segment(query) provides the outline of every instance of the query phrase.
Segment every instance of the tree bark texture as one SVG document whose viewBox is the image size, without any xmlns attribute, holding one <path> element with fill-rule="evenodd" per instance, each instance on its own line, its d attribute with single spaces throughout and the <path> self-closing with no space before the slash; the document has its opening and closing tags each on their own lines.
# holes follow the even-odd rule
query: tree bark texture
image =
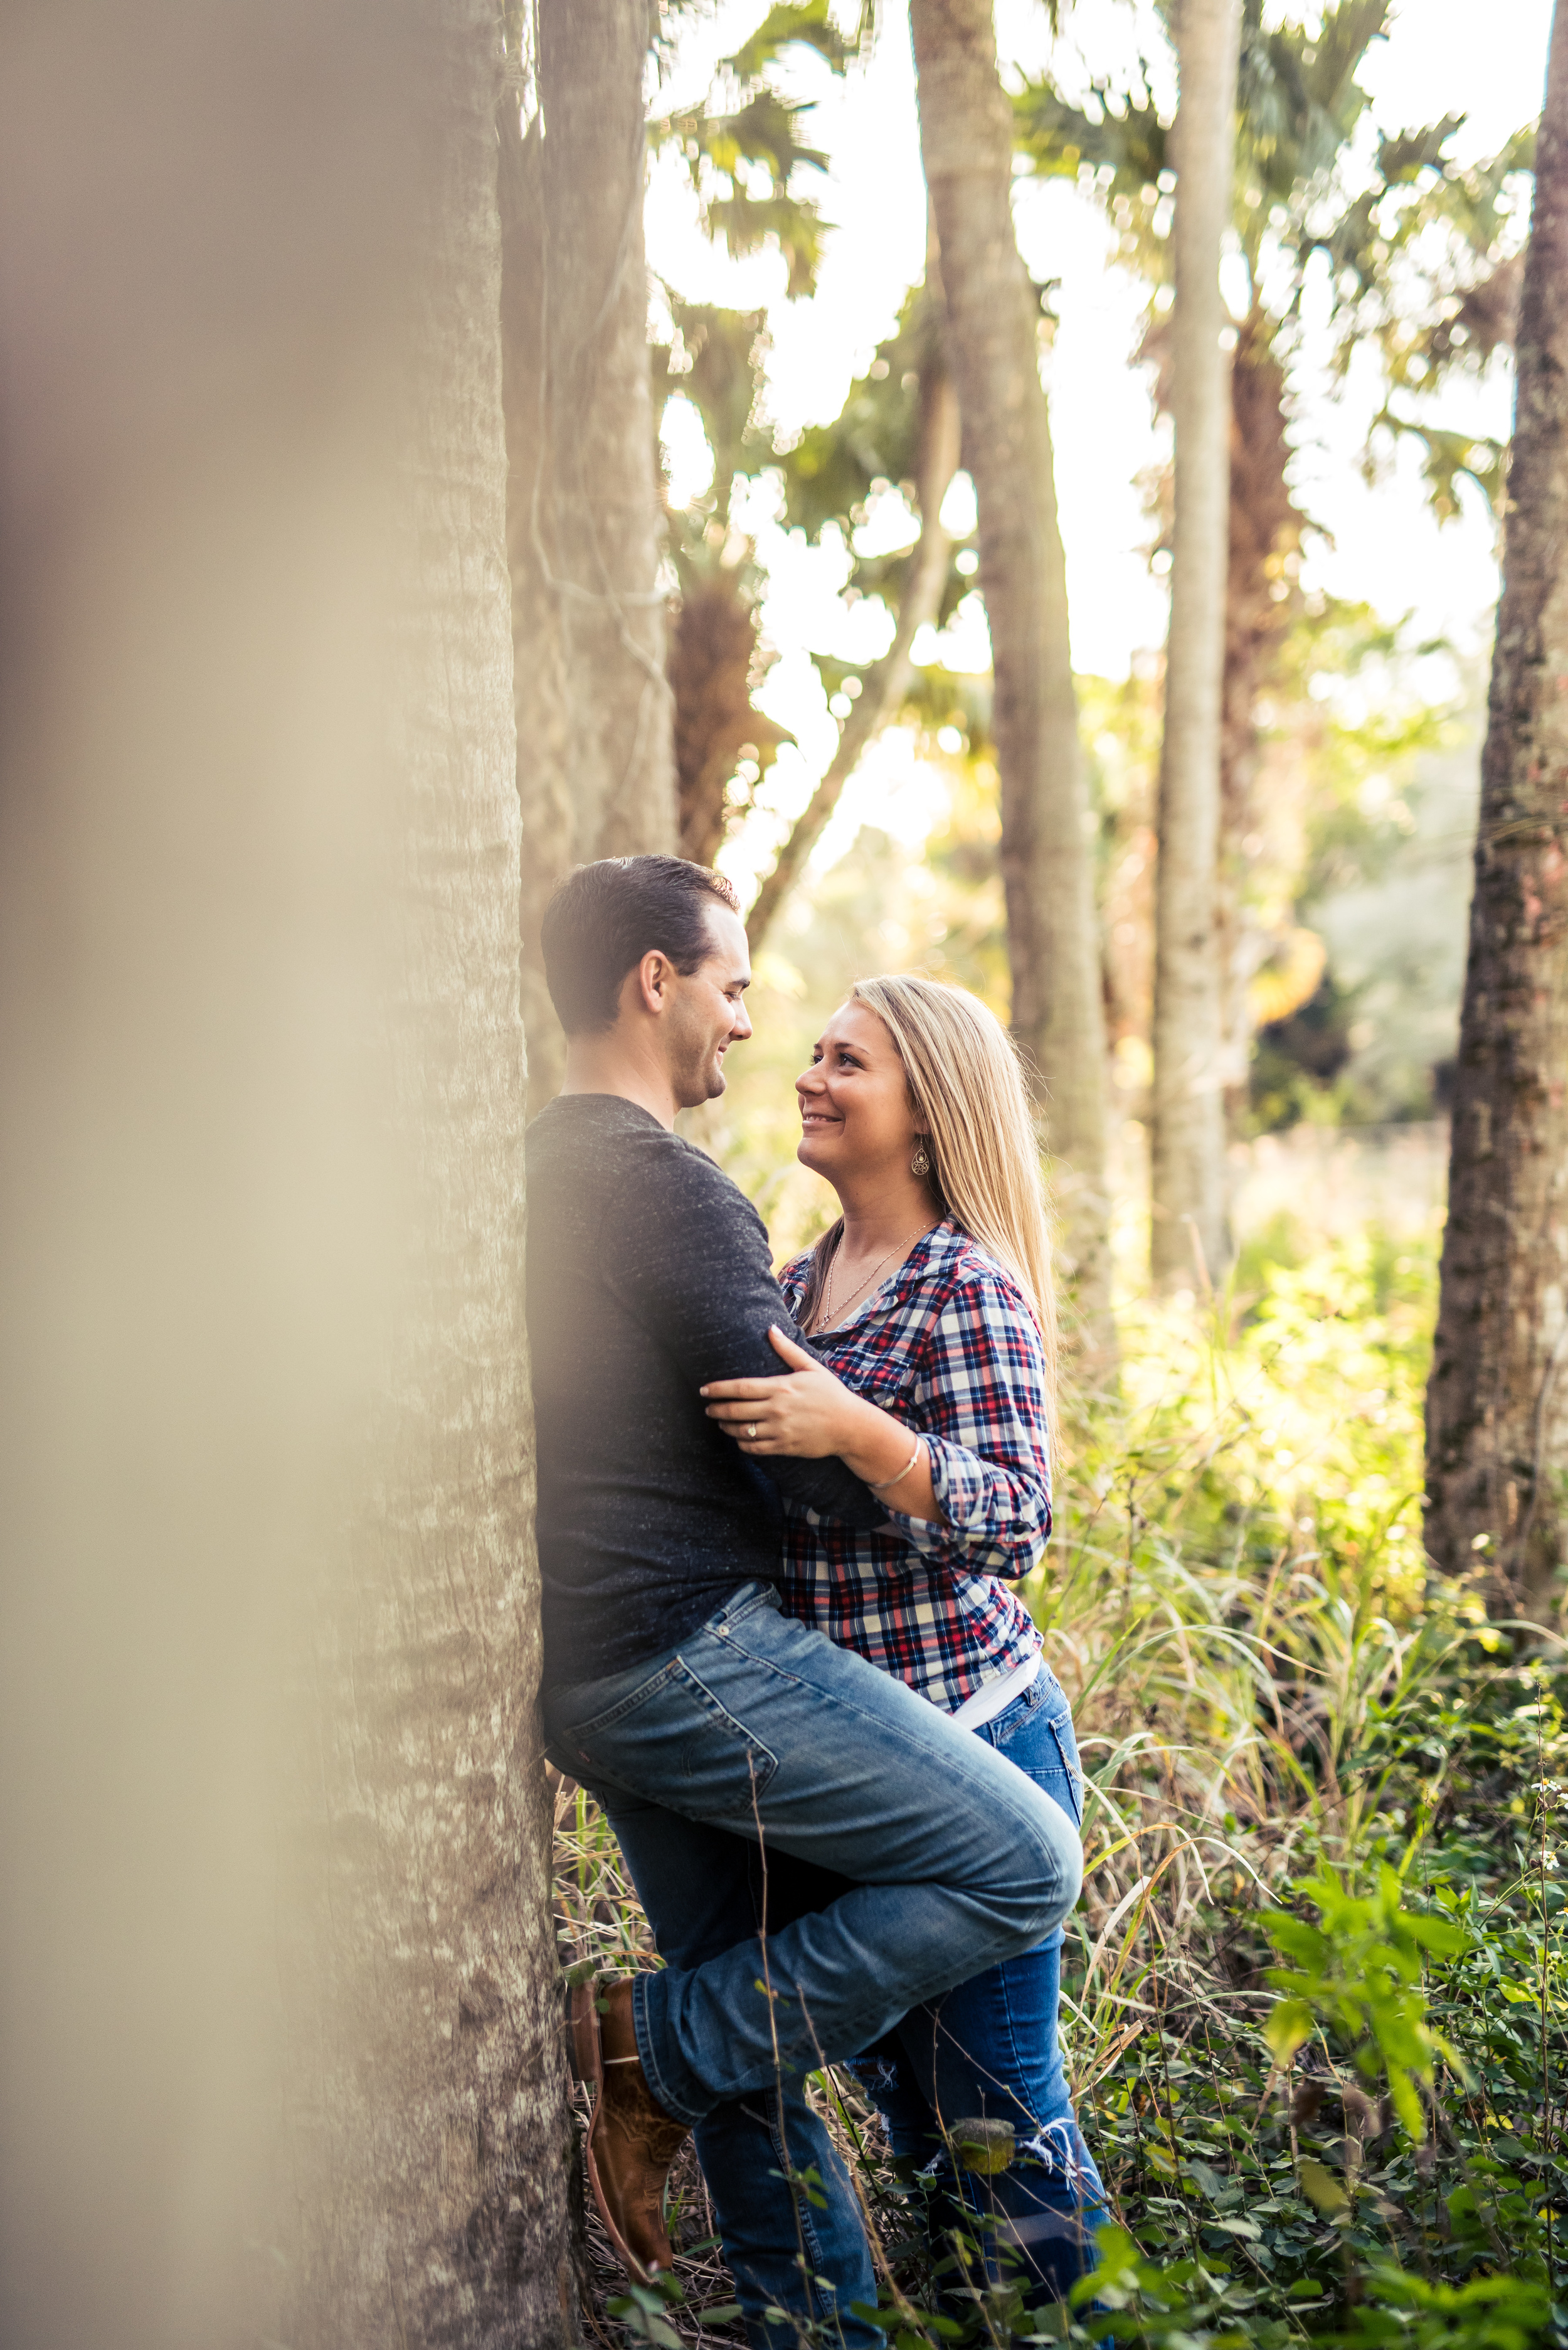
<svg viewBox="0 0 1568 2350">
<path fill-rule="evenodd" d="M 0 511 L 0 1281 L 8 1336 L 0 1457 L 16 1570 L 0 1596 L 0 1745 L 8 1885 L 0 1965 L 0 2338 L 38 2350 L 234 2350 L 566 2345 L 566 2122 L 535 1693 L 539 1660 L 527 1375 L 521 1313 L 523 1062 L 517 990 L 518 819 L 505 548 L 494 124 L 501 31 L 491 0 L 386 5 L 151 0 L 133 16 L 96 1 L 8 26 L 0 83 L 0 194 L 7 220 Z"/>
<path fill-rule="evenodd" d="M 1058 521 L 1047 403 L 1039 370 L 1036 304 L 1018 250 L 1012 214 L 1012 117 L 998 75 L 991 0 L 911 0 L 924 168 L 941 252 L 949 365 L 959 392 L 964 457 L 977 491 L 981 586 L 993 648 L 995 735 L 1002 794 L 1002 858 L 1012 983 L 1012 1026 L 1038 1082 L 1049 1148 L 1057 1164 L 1063 1236 L 1080 1312 L 1096 1346 L 1108 1329 L 1109 1271 L 1106 1169 L 1106 1041 L 1091 865 L 1090 824 L 1070 656 L 1064 559 Z"/>
<path fill-rule="evenodd" d="M 1509 471 L 1502 588 L 1493 657 L 1451 1141 L 1449 1214 L 1442 1258 L 1439 1315 L 1428 1399 L 1428 1544 L 1432 1555 L 1449 1572 L 1484 1563 L 1499 1609 L 1546 1608 L 1568 1534 L 1568 31 L 1561 4 L 1554 16 L 1517 343 L 1516 412 Z"/>
<path fill-rule="evenodd" d="M 1175 294 L 1171 332 L 1171 406 L 1175 429 L 1175 515 L 1159 804 L 1156 899 L 1151 1259 L 1157 1282 L 1193 1284 L 1202 1273 L 1218 1277 L 1229 1258 L 1225 1191 L 1220 941 L 1217 914 L 1221 695 L 1224 652 L 1229 488 L 1229 359 L 1220 340 L 1229 320 L 1218 282 L 1221 243 L 1231 213 L 1241 0 L 1180 0 L 1176 20 L 1179 88 L 1172 140 L 1178 178 L 1173 228 Z"/>
<path fill-rule="evenodd" d="M 565 1048 L 545 983 L 538 941 L 540 921 L 553 887 L 580 859 L 578 810 L 574 777 L 574 728 L 562 599 L 551 578 L 545 536 L 552 512 L 548 491 L 548 402 L 544 364 L 545 328 L 543 127 L 538 114 L 523 135 L 516 92 L 508 90 L 499 115 L 499 195 L 504 246 L 502 304 L 504 404 L 508 454 L 508 543 L 514 656 L 517 787 L 523 819 L 521 928 L 522 1003 L 528 1049 L 531 1112 L 542 1107 L 558 1088 Z"/>
<path fill-rule="evenodd" d="M 502 122 L 506 407 L 509 453 L 508 538 L 514 592 L 519 793 L 524 815 L 524 995 L 535 1108 L 557 1090 L 564 1048 L 544 984 L 537 927 L 551 889 L 576 864 L 602 857 L 675 849 L 677 830 L 671 695 L 665 676 L 666 627 L 649 352 L 642 210 L 646 173 L 643 91 L 648 40 L 647 12 L 622 0 L 539 0 L 538 118 L 520 140 L 514 107 Z"/>
<path fill-rule="evenodd" d="M 1215 919 L 1219 938 L 1222 1092 L 1226 1128 L 1245 1107 L 1252 1034 L 1249 990 L 1266 944 L 1245 903 L 1248 835 L 1256 827 L 1254 789 L 1259 762 L 1257 709 L 1294 607 L 1288 585 L 1287 560 L 1298 549 L 1303 520 L 1289 492 L 1284 376 L 1272 345 L 1280 325 L 1256 303 L 1241 326 L 1230 371 L 1228 547 L 1220 731 L 1220 806 Z M 1171 401 L 1172 328 L 1168 316 L 1144 337 L 1141 355 L 1157 361 L 1156 406 L 1168 414 Z"/>
<path fill-rule="evenodd" d="M 1250 1003 L 1251 984 L 1263 951 L 1262 933 L 1245 905 L 1247 839 L 1255 827 L 1254 787 L 1259 762 L 1257 708 L 1293 609 L 1285 561 L 1299 546 L 1303 519 L 1291 496 L 1285 472 L 1291 452 L 1285 428 L 1283 372 L 1272 347 L 1277 324 L 1256 305 L 1240 328 L 1230 376 L 1230 488 L 1220 741 L 1220 842 L 1217 863 L 1222 1089 L 1224 1125 L 1245 1107 L 1253 1030 Z"/>
</svg>

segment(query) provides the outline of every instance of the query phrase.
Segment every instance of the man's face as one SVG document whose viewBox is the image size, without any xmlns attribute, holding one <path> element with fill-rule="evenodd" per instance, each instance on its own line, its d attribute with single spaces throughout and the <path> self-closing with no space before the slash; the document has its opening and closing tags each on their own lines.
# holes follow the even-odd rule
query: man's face
<svg viewBox="0 0 1568 2350">
<path fill-rule="evenodd" d="M 679 1107 L 688 1108 L 721 1096 L 725 1089 L 724 1055 L 731 1044 L 747 1039 L 753 1031 L 742 999 L 752 975 L 744 928 L 738 916 L 715 901 L 707 913 L 706 925 L 712 950 L 692 973 L 674 975 L 665 1028 L 667 1064 Z"/>
</svg>

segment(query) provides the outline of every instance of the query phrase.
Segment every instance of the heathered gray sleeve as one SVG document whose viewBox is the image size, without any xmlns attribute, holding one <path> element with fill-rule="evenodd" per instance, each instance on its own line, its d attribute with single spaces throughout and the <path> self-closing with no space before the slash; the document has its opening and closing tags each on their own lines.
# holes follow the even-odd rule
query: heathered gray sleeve
<svg viewBox="0 0 1568 2350">
<path fill-rule="evenodd" d="M 717 1165 L 691 1145 L 651 1139 L 635 1175 L 618 1187 L 604 1220 L 615 1231 L 610 1286 L 668 1351 L 694 1388 L 717 1379 L 779 1376 L 784 1367 L 768 1338 L 770 1324 L 807 1347 L 773 1274 L 766 1229 L 750 1201 Z M 756 1463 L 787 1499 L 803 1508 L 867 1531 L 887 1522 L 887 1508 L 840 1460 L 774 1456 Z"/>
</svg>

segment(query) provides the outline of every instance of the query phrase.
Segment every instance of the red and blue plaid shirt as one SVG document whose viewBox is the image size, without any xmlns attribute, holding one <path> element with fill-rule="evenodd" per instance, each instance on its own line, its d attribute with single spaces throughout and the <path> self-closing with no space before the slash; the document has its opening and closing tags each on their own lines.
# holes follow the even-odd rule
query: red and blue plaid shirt
<svg viewBox="0 0 1568 2350">
<path fill-rule="evenodd" d="M 1023 1575 L 1043 1555 L 1051 1528 L 1045 1368 L 1038 1328 L 1016 1283 L 950 1220 L 943 1220 L 918 1243 L 901 1267 L 839 1328 L 814 1334 L 812 1343 L 838 1378 L 926 1439 L 942 1522 L 921 1522 L 890 1510 L 888 1532 L 864 1534 L 786 1503 L 784 1608 L 907 1682 L 945 1710 L 953 1711 L 985 1683 L 1017 1668 L 1040 1648 L 1040 1632 L 1008 1581 Z M 798 1311 L 812 1261 L 807 1253 L 790 1261 L 778 1277 L 792 1311 Z"/>
</svg>

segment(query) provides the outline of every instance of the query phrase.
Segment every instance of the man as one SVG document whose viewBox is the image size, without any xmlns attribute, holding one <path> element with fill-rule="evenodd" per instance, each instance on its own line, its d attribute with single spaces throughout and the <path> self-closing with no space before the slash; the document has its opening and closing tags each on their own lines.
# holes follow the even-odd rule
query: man
<svg viewBox="0 0 1568 2350">
<path fill-rule="evenodd" d="M 869 1526 L 885 1514 L 874 1490 L 908 1470 L 900 1432 L 855 1463 L 769 1458 L 769 1482 L 707 1416 L 699 1389 L 711 1380 L 778 1373 L 769 1325 L 799 1339 L 772 1276 L 765 1229 L 737 1187 L 672 1130 L 677 1112 L 722 1093 L 725 1052 L 748 1035 L 746 936 L 722 877 L 672 858 L 635 858 L 581 868 L 556 892 L 543 927 L 546 978 L 569 1042 L 564 1091 L 530 1128 L 527 1302 L 539 1442 L 545 1722 L 552 1760 L 594 1790 L 614 1826 L 666 1966 L 578 1996 L 573 2022 L 579 2067 L 597 2086 L 588 2171 L 607 2226 L 635 2274 L 670 2263 L 660 2209 L 664 2179 L 691 2125 L 753 2342 L 794 2344 L 803 2324 L 826 2322 L 850 2350 L 869 2350 L 881 2337 L 851 2306 L 876 2297 L 854 2191 L 804 2093 L 806 2074 L 868 2045 L 910 2008 L 1052 1932 L 1077 1898 L 1082 1854 L 1068 1817 L 1001 1757 L 908 1688 L 778 1611 L 779 1489 L 806 1508 Z"/>
</svg>

